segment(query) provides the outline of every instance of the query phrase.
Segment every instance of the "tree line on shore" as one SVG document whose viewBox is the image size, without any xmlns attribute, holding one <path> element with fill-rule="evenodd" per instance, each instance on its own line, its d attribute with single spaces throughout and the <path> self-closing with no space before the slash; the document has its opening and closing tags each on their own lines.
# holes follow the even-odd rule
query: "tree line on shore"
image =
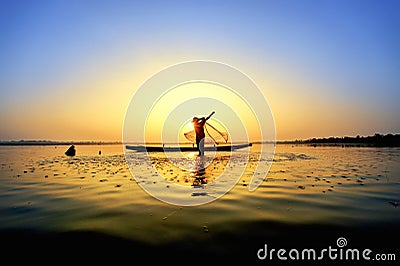
<svg viewBox="0 0 400 266">
<path fill-rule="evenodd" d="M 386 147 L 400 147 L 400 134 L 385 134 L 375 133 L 374 135 L 368 136 L 362 136 L 358 135 L 353 137 L 349 136 L 337 137 L 330 137 L 312 138 L 304 140 L 283 141 L 279 141 L 275 142 L 273 141 L 267 143 L 297 144 L 308 144 L 316 146 L 317 145 L 330 145 L 353 146 L 363 146 Z M 114 141 L 69 141 L 60 141 L 38 140 L 20 140 L 16 141 L 0 141 L 0 146 L 5 145 L 97 145 L 118 144 L 122 144 L 122 142 Z"/>
<path fill-rule="evenodd" d="M 339 137 L 316 138 L 312 138 L 305 140 L 297 140 L 293 142 L 295 143 L 312 144 L 316 145 L 321 144 L 329 144 L 334 145 L 332 144 L 351 145 L 365 146 L 386 147 L 400 147 L 400 134 L 391 134 L 391 133 L 383 135 L 383 134 L 376 133 L 376 134 L 369 136 L 360 136 L 358 135 L 354 137 L 347 136 Z"/>
</svg>

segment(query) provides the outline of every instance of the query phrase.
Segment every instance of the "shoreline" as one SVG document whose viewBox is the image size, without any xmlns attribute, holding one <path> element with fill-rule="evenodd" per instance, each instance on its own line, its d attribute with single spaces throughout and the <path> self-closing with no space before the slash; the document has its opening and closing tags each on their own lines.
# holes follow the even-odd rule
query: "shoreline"
<svg viewBox="0 0 400 266">
<path fill-rule="evenodd" d="M 400 148 L 400 143 L 388 144 L 362 143 L 343 143 L 339 142 L 329 143 L 318 143 L 298 141 L 277 141 L 275 142 L 249 142 L 252 144 L 264 144 L 287 145 L 319 147 L 360 148 Z M 99 145 L 97 146 L 106 145 L 142 145 L 144 144 L 134 143 L 110 142 L 48 142 L 32 141 L 34 142 L 26 141 L 21 142 L 19 141 L 8 141 L 6 142 L 0 142 L 0 147 L 3 146 L 59 146 L 82 145 L 88 146 L 91 145 Z M 160 143 L 149 143 L 145 145 L 163 145 Z M 193 145 L 187 143 L 177 144 L 178 145 Z M 171 145 L 169 142 L 167 145 Z"/>
<path fill-rule="evenodd" d="M 120 145 L 124 144 L 122 142 L 114 141 L 108 141 L 110 142 L 104 141 L 51 141 L 31 140 L 21 140 L 17 141 L 0 141 L 0 146 L 55 146 L 76 145 Z"/>
<path fill-rule="evenodd" d="M 268 144 L 283 144 L 317 146 L 330 146 L 353 147 L 400 147 L 400 134 L 391 134 L 391 133 L 384 135 L 377 133 L 375 135 L 367 136 L 361 136 L 351 137 L 347 136 L 339 137 L 323 137 L 317 138 L 289 140 L 263 141 L 243 141 L 237 143 Z M 193 145 L 189 142 L 177 143 L 164 142 L 166 143 L 158 142 L 150 142 L 142 143 L 138 142 L 108 141 L 63 141 L 41 140 L 4 140 L 0 142 L 0 146 L 46 146 L 51 145 L 55 146 L 60 145 L 160 145 L 164 144 L 171 145 Z"/>
</svg>

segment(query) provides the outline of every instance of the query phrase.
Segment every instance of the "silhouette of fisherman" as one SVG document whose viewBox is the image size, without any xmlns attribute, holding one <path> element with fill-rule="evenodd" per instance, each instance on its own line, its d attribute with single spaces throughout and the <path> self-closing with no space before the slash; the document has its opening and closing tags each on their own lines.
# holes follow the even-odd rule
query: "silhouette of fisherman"
<svg viewBox="0 0 400 266">
<path fill-rule="evenodd" d="M 204 126 L 206 122 L 215 112 L 213 112 L 207 117 L 200 117 L 202 118 L 194 117 L 192 120 L 192 124 L 193 122 L 194 129 L 196 136 L 196 142 L 197 148 L 199 152 L 198 156 L 204 156 L 204 139 L 205 137 Z"/>
<path fill-rule="evenodd" d="M 75 147 L 76 146 L 72 145 L 67 149 L 68 150 L 64 153 L 68 156 L 75 156 L 76 152 Z"/>
</svg>

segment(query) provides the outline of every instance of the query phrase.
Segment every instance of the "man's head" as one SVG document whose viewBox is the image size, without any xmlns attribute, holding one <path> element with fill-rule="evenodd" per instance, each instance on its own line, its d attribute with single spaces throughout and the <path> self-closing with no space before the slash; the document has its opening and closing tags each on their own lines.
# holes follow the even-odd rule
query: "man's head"
<svg viewBox="0 0 400 266">
<path fill-rule="evenodd" d="M 199 120 L 198 117 L 193 117 L 192 122 L 197 122 Z"/>
</svg>

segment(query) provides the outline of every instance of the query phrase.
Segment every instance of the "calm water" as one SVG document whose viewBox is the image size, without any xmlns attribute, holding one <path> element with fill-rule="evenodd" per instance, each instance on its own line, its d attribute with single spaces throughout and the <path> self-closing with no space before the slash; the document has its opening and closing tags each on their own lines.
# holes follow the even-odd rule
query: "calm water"
<svg viewBox="0 0 400 266">
<path fill-rule="evenodd" d="M 166 248 L 169 254 L 182 251 L 193 252 L 201 244 L 210 255 L 236 253 L 244 258 L 255 259 L 255 251 L 268 241 L 284 245 L 300 243 L 311 245 L 331 245 L 342 234 L 352 238 L 353 243 L 371 243 L 362 237 L 369 231 L 377 246 L 386 244 L 389 239 L 399 238 L 398 230 L 391 230 L 400 226 L 400 174 L 400 148 L 355 148 L 298 146 L 297 145 L 277 145 L 270 172 L 257 190 L 250 192 L 248 186 L 257 161 L 251 161 L 242 175 L 236 177 L 233 169 L 229 173 L 239 181 L 228 193 L 209 203 L 198 206 L 176 206 L 159 201 L 148 194 L 139 186 L 135 178 L 139 176 L 146 178 L 156 171 L 172 182 L 198 189 L 207 184 L 212 184 L 220 172 L 226 170 L 229 154 L 218 155 L 208 166 L 200 179 L 191 172 L 173 166 L 160 154 L 152 154 L 153 167 L 142 164 L 140 160 L 135 161 L 137 172 L 132 175 L 126 163 L 121 145 L 76 145 L 77 155 L 71 159 L 63 154 L 68 146 L 0 146 L 0 231 L 9 239 L 25 241 L 25 232 L 35 232 L 36 240 L 42 235 L 51 236 L 74 232 L 78 234 L 75 240 L 85 239 L 81 232 L 98 234 L 135 243 L 136 247 Z M 246 163 L 239 151 L 232 155 L 236 164 Z M 256 156 L 258 148 L 255 144 L 249 152 L 250 158 Z M 192 193 L 193 197 L 210 196 L 210 194 Z M 161 189 L 169 189 L 165 185 L 153 184 Z"/>
</svg>

